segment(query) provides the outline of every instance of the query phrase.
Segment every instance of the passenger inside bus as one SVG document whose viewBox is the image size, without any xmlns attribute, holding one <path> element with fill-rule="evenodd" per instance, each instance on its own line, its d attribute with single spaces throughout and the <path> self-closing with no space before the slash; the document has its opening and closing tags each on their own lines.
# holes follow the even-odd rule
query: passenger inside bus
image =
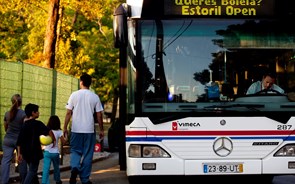
<svg viewBox="0 0 295 184">
<path fill-rule="evenodd" d="M 257 81 L 251 84 L 246 93 L 246 95 L 255 94 L 264 92 L 265 93 L 270 92 L 272 93 L 283 94 L 285 93 L 283 89 L 277 85 L 275 83 L 276 78 L 276 74 L 275 73 L 270 71 L 266 71 L 263 75 L 262 79 L 261 81 Z"/>
</svg>

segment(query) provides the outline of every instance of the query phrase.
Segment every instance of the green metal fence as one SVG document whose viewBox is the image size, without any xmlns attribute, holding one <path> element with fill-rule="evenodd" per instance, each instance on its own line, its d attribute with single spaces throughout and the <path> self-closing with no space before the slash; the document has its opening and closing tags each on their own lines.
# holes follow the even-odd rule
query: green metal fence
<svg viewBox="0 0 295 184">
<path fill-rule="evenodd" d="M 25 63 L 19 62 L 8 62 L 0 60 L 0 146 L 1 144 L 0 150 L 2 150 L 2 141 L 5 134 L 3 122 L 5 112 L 9 110 L 11 106 L 11 96 L 17 93 L 21 94 L 23 102 L 22 108 L 29 103 L 34 103 L 39 105 L 40 117 L 37 119 L 46 124 L 51 114 L 52 115 L 58 115 L 60 118 L 62 124 L 63 124 L 65 116 L 66 111 L 65 106 L 70 95 L 74 91 L 79 90 L 79 79 L 57 72 L 56 70 L 44 68 Z"/>
</svg>

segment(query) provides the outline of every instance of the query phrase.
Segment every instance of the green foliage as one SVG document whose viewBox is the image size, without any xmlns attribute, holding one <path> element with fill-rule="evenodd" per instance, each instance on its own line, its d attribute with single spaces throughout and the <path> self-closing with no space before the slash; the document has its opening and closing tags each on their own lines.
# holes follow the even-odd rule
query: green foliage
<svg viewBox="0 0 295 184">
<path fill-rule="evenodd" d="M 113 47 L 113 39 L 112 22 L 114 9 L 121 3 L 126 2 L 121 0 L 61 0 L 59 5 L 63 9 L 59 23 L 60 29 L 55 56 L 55 68 L 60 72 L 78 77 L 84 72 L 91 74 L 95 80 L 92 86 L 96 93 L 100 95 L 102 101 L 107 102 L 112 101 L 114 89 L 118 87 L 119 73 L 118 50 Z M 17 60 L 31 63 L 43 66 L 44 60 L 43 52 L 45 32 L 47 24 L 48 15 L 49 1 L 41 0 L 0 0 L 0 17 L 1 21 L 0 28 L 0 57 L 9 60 Z"/>
<path fill-rule="evenodd" d="M 27 42 L 27 38 L 26 38 L 28 34 L 27 32 L 28 30 L 25 23 L 19 15 L 14 12 L 9 12 L 5 14 L 0 13 L 1 24 L 0 25 L 0 48 L 1 58 L 12 60 L 20 60 L 25 58 L 27 57 L 23 54 L 23 50 L 22 46 Z"/>
</svg>

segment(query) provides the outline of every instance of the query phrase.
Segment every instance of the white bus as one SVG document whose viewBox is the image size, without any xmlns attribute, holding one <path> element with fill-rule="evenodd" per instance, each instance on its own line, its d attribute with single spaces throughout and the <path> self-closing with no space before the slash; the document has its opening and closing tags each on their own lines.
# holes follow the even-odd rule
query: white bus
<svg viewBox="0 0 295 184">
<path fill-rule="evenodd" d="M 295 174 L 295 104 L 294 100 L 295 84 L 295 29 L 293 25 L 295 18 L 295 0 L 127 0 L 114 11 L 114 28 L 115 46 L 120 51 L 120 104 L 119 116 L 120 162 L 121 170 L 125 169 L 131 183 L 135 183 L 144 176 L 237 176 L 258 175 L 270 181 L 274 175 Z M 248 95 L 247 90 L 252 83 L 262 80 L 265 71 L 273 73 L 272 81 L 264 81 L 279 86 L 282 91 L 275 90 L 274 85 L 267 91 L 260 83 L 260 90 Z"/>
</svg>

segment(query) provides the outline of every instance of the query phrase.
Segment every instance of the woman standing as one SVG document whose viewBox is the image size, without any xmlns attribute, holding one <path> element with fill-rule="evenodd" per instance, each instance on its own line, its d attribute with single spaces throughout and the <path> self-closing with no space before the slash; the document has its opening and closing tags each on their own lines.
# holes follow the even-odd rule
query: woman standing
<svg viewBox="0 0 295 184">
<path fill-rule="evenodd" d="M 4 128 L 6 133 L 4 137 L 2 145 L 3 153 L 3 157 L 1 163 L 2 175 L 1 180 L 2 184 L 7 184 L 9 183 L 10 173 L 10 165 L 15 151 L 17 147 L 16 143 L 21 129 L 23 125 L 26 116 L 25 112 L 21 109 L 22 101 L 22 97 L 18 94 L 14 94 L 11 99 L 12 105 L 9 111 L 6 112 L 4 116 Z M 27 165 L 25 162 L 21 162 L 20 164 L 19 162 L 19 170 L 21 182 L 22 183 L 23 179 L 24 179 L 27 172 Z"/>
</svg>

